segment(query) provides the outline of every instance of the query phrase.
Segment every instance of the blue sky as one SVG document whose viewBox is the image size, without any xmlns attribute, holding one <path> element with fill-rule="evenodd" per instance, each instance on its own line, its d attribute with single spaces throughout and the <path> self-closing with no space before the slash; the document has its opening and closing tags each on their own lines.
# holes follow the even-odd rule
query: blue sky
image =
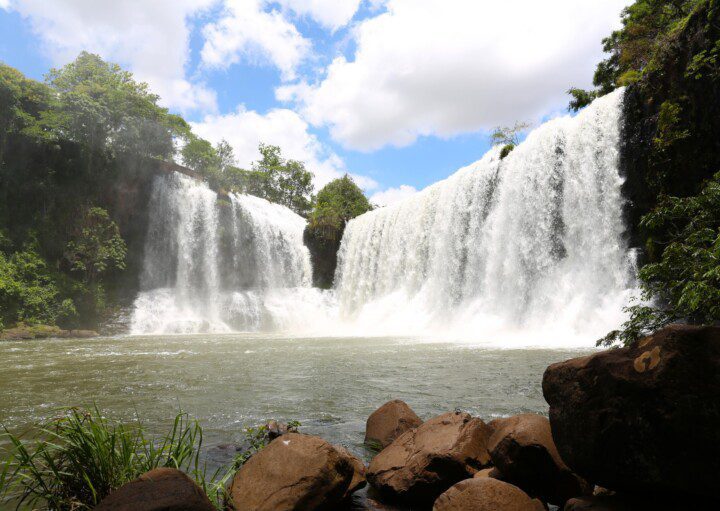
<svg viewBox="0 0 720 511">
<path fill-rule="evenodd" d="M 234 147 L 240 165 L 247 165 L 256 158 L 258 141 L 280 145 L 288 157 L 302 159 L 315 174 L 318 187 L 345 172 L 351 173 L 376 203 L 388 204 L 451 174 L 455 170 L 480 158 L 489 148 L 489 130 L 519 120 L 537 122 L 564 113 L 569 86 L 588 86 L 596 63 L 602 58 L 600 40 L 619 24 L 619 12 L 630 0 L 509 0 L 502 2 L 479 0 L 69 0 L 0 0 L 0 60 L 39 80 L 49 68 L 70 62 L 81 50 L 92 51 L 132 71 L 162 97 L 162 103 L 191 121 L 196 133 L 214 142 L 226 138 Z"/>
</svg>

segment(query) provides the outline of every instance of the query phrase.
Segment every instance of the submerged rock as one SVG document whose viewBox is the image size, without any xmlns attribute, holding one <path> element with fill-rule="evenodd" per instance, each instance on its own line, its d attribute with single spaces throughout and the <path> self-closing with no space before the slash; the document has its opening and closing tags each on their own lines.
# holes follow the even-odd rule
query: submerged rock
<svg viewBox="0 0 720 511">
<path fill-rule="evenodd" d="M 492 422 L 495 430 L 490 439 L 488 447 L 494 466 L 502 475 L 502 479 L 518 486 L 531 495 L 536 496 L 547 502 L 562 506 L 569 498 L 590 494 L 592 487 L 570 471 L 561 458 L 553 440 L 549 419 L 535 414 L 523 414 Z"/>
<path fill-rule="evenodd" d="M 345 496 L 353 478 L 354 470 L 349 457 L 321 438 L 297 433 L 288 433 L 276 439 L 249 459 L 237 472 L 230 488 L 232 510 L 241 511 L 308 511 L 326 509 L 337 509 Z"/>
<path fill-rule="evenodd" d="M 365 443 L 371 445 L 377 444 L 379 447 L 384 448 L 391 444 L 398 437 L 405 432 L 421 425 L 422 421 L 406 403 L 400 400 L 393 400 L 384 404 L 370 415 L 366 424 Z"/>
<path fill-rule="evenodd" d="M 144 474 L 137 479 L 124 485 L 105 498 L 95 509 L 99 511 L 215 511 L 215 508 L 197 484 L 181 471 L 170 468 L 157 468 Z"/>
<path fill-rule="evenodd" d="M 492 478 L 473 478 L 459 482 L 438 497 L 432 511 L 546 511 L 544 506 L 538 499 L 532 499 L 518 487 Z"/>
<path fill-rule="evenodd" d="M 367 474 L 368 482 L 387 498 L 409 502 L 431 502 L 439 495 L 458 481 L 471 477 L 479 470 L 489 464 L 490 458 L 487 448 L 490 431 L 487 425 L 481 420 L 466 413 L 455 412 L 442 415 L 429 420 L 417 428 L 404 433 L 382 451 L 371 461 Z"/>
<path fill-rule="evenodd" d="M 543 381 L 544 396 L 550 405 L 550 419 L 553 437 L 562 458 L 577 473 L 589 480 L 612 490 L 653 494 L 671 492 L 711 495 L 720 487 L 720 328 L 674 325 L 661 330 L 630 347 L 612 350 L 552 365 L 546 370 Z"/>
</svg>

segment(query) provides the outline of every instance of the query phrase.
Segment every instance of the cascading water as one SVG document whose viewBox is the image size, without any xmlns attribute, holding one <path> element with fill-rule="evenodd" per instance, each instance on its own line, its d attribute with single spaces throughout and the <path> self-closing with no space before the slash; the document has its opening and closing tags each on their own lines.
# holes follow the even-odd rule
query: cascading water
<svg viewBox="0 0 720 511">
<path fill-rule="evenodd" d="M 619 148 L 622 90 L 597 100 L 577 116 L 551 120 L 534 131 L 502 161 L 496 147 L 479 161 L 400 203 L 364 214 L 348 223 L 340 251 L 336 282 L 342 316 L 367 333 L 375 332 L 387 334 L 440 333 L 455 337 L 469 337 L 482 342 L 567 345 L 570 339 L 581 339 L 584 344 L 622 323 L 622 308 L 633 285 L 632 257 L 623 239 L 621 180 L 619 173 Z"/>
<path fill-rule="evenodd" d="M 305 220 L 285 207 L 252 196 L 231 194 L 228 201 L 222 200 L 203 183 L 177 173 L 155 178 L 152 194 L 143 273 L 141 277 L 142 291 L 136 300 L 131 325 L 131 333 L 158 333 L 244 331 L 282 328 L 297 323 L 298 310 L 287 308 L 287 300 L 302 301 L 303 294 L 310 293 L 311 271 L 309 254 L 302 241 Z"/>
</svg>

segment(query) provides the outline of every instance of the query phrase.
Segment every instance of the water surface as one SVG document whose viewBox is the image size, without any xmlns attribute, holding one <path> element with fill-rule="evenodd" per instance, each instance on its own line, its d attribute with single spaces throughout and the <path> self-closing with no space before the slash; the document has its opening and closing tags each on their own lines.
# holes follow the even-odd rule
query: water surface
<svg viewBox="0 0 720 511">
<path fill-rule="evenodd" d="M 548 364 L 583 354 L 579 351 L 532 349 L 499 350 L 467 345 L 398 338 L 297 338 L 255 334 L 199 335 L 187 336 L 157 336 L 5 342 L 0 343 L 0 360 L 4 361 L 0 379 L 0 423 L 17 432 L 32 423 L 54 416 L 58 408 L 70 406 L 90 407 L 95 403 L 112 418 L 131 419 L 137 413 L 151 431 L 166 431 L 178 410 L 190 413 L 202 422 L 208 447 L 240 441 L 242 428 L 273 418 L 281 420 L 297 419 L 303 424 L 302 430 L 344 445 L 356 453 L 368 457 L 362 446 L 365 421 L 370 412 L 389 399 L 403 399 L 424 419 L 458 408 L 485 419 L 527 412 L 547 413 L 541 390 L 542 375 Z"/>
</svg>

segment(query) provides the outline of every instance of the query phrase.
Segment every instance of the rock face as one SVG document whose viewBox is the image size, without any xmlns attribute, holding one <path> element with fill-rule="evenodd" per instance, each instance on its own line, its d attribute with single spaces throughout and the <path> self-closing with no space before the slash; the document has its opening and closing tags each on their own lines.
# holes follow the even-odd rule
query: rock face
<svg viewBox="0 0 720 511">
<path fill-rule="evenodd" d="M 549 420 L 537 414 L 523 414 L 508 418 L 494 421 L 493 425 L 495 429 L 490 439 L 488 447 L 494 466 L 502 475 L 502 479 L 518 486 L 531 495 L 536 496 L 547 502 L 562 506 L 568 498 L 591 494 L 592 488 L 581 479 L 570 471 L 561 458 L 553 440 Z"/>
<path fill-rule="evenodd" d="M 543 511 L 546 509 L 541 502 L 536 499 L 532 499 L 520 489 L 510 484 L 490 478 L 475 478 L 462 481 L 453 486 L 437 498 L 432 511 Z"/>
<path fill-rule="evenodd" d="M 613 490 L 654 494 L 661 492 L 682 492 L 701 495 L 712 495 L 720 485 L 720 343 L 720 328 L 673 325 L 657 332 L 628 348 L 617 349 L 552 365 L 546 371 L 543 382 L 543 393 L 550 406 L 550 419 L 554 439 L 562 459 L 576 472 L 590 481 Z"/>
<path fill-rule="evenodd" d="M 369 416 L 366 424 L 365 443 L 370 444 L 377 444 L 381 447 L 384 448 L 391 444 L 395 439 L 405 432 L 421 425 L 422 421 L 406 403 L 400 400 L 394 400 L 386 403 L 379 408 Z"/>
<path fill-rule="evenodd" d="M 168 468 L 158 468 L 146 473 L 136 480 L 126 484 L 112 493 L 101 502 L 95 509 L 101 511 L 214 511 L 215 508 L 200 488 L 186 475 L 179 470 Z"/>
<path fill-rule="evenodd" d="M 351 481 L 345 494 L 345 499 L 353 493 L 365 487 L 366 485 L 366 467 L 362 460 L 350 453 L 346 448 L 338 445 L 334 446 L 339 453 L 347 458 L 353 469 L 353 475 Z"/>
<path fill-rule="evenodd" d="M 353 477 L 354 470 L 347 456 L 320 438 L 296 433 L 287 433 L 273 441 L 266 447 L 251 457 L 237 472 L 230 488 L 232 508 L 238 511 L 291 511 L 335 509 L 346 493 Z"/>
<path fill-rule="evenodd" d="M 472 477 L 475 472 L 488 465 L 490 459 L 487 447 L 490 431 L 488 427 L 482 420 L 472 417 L 466 413 L 454 412 L 435 417 L 415 429 L 405 432 L 381 452 L 371 461 L 367 474 L 368 482 L 387 498 L 410 502 L 431 502 L 439 495 L 460 480 Z"/>
</svg>

